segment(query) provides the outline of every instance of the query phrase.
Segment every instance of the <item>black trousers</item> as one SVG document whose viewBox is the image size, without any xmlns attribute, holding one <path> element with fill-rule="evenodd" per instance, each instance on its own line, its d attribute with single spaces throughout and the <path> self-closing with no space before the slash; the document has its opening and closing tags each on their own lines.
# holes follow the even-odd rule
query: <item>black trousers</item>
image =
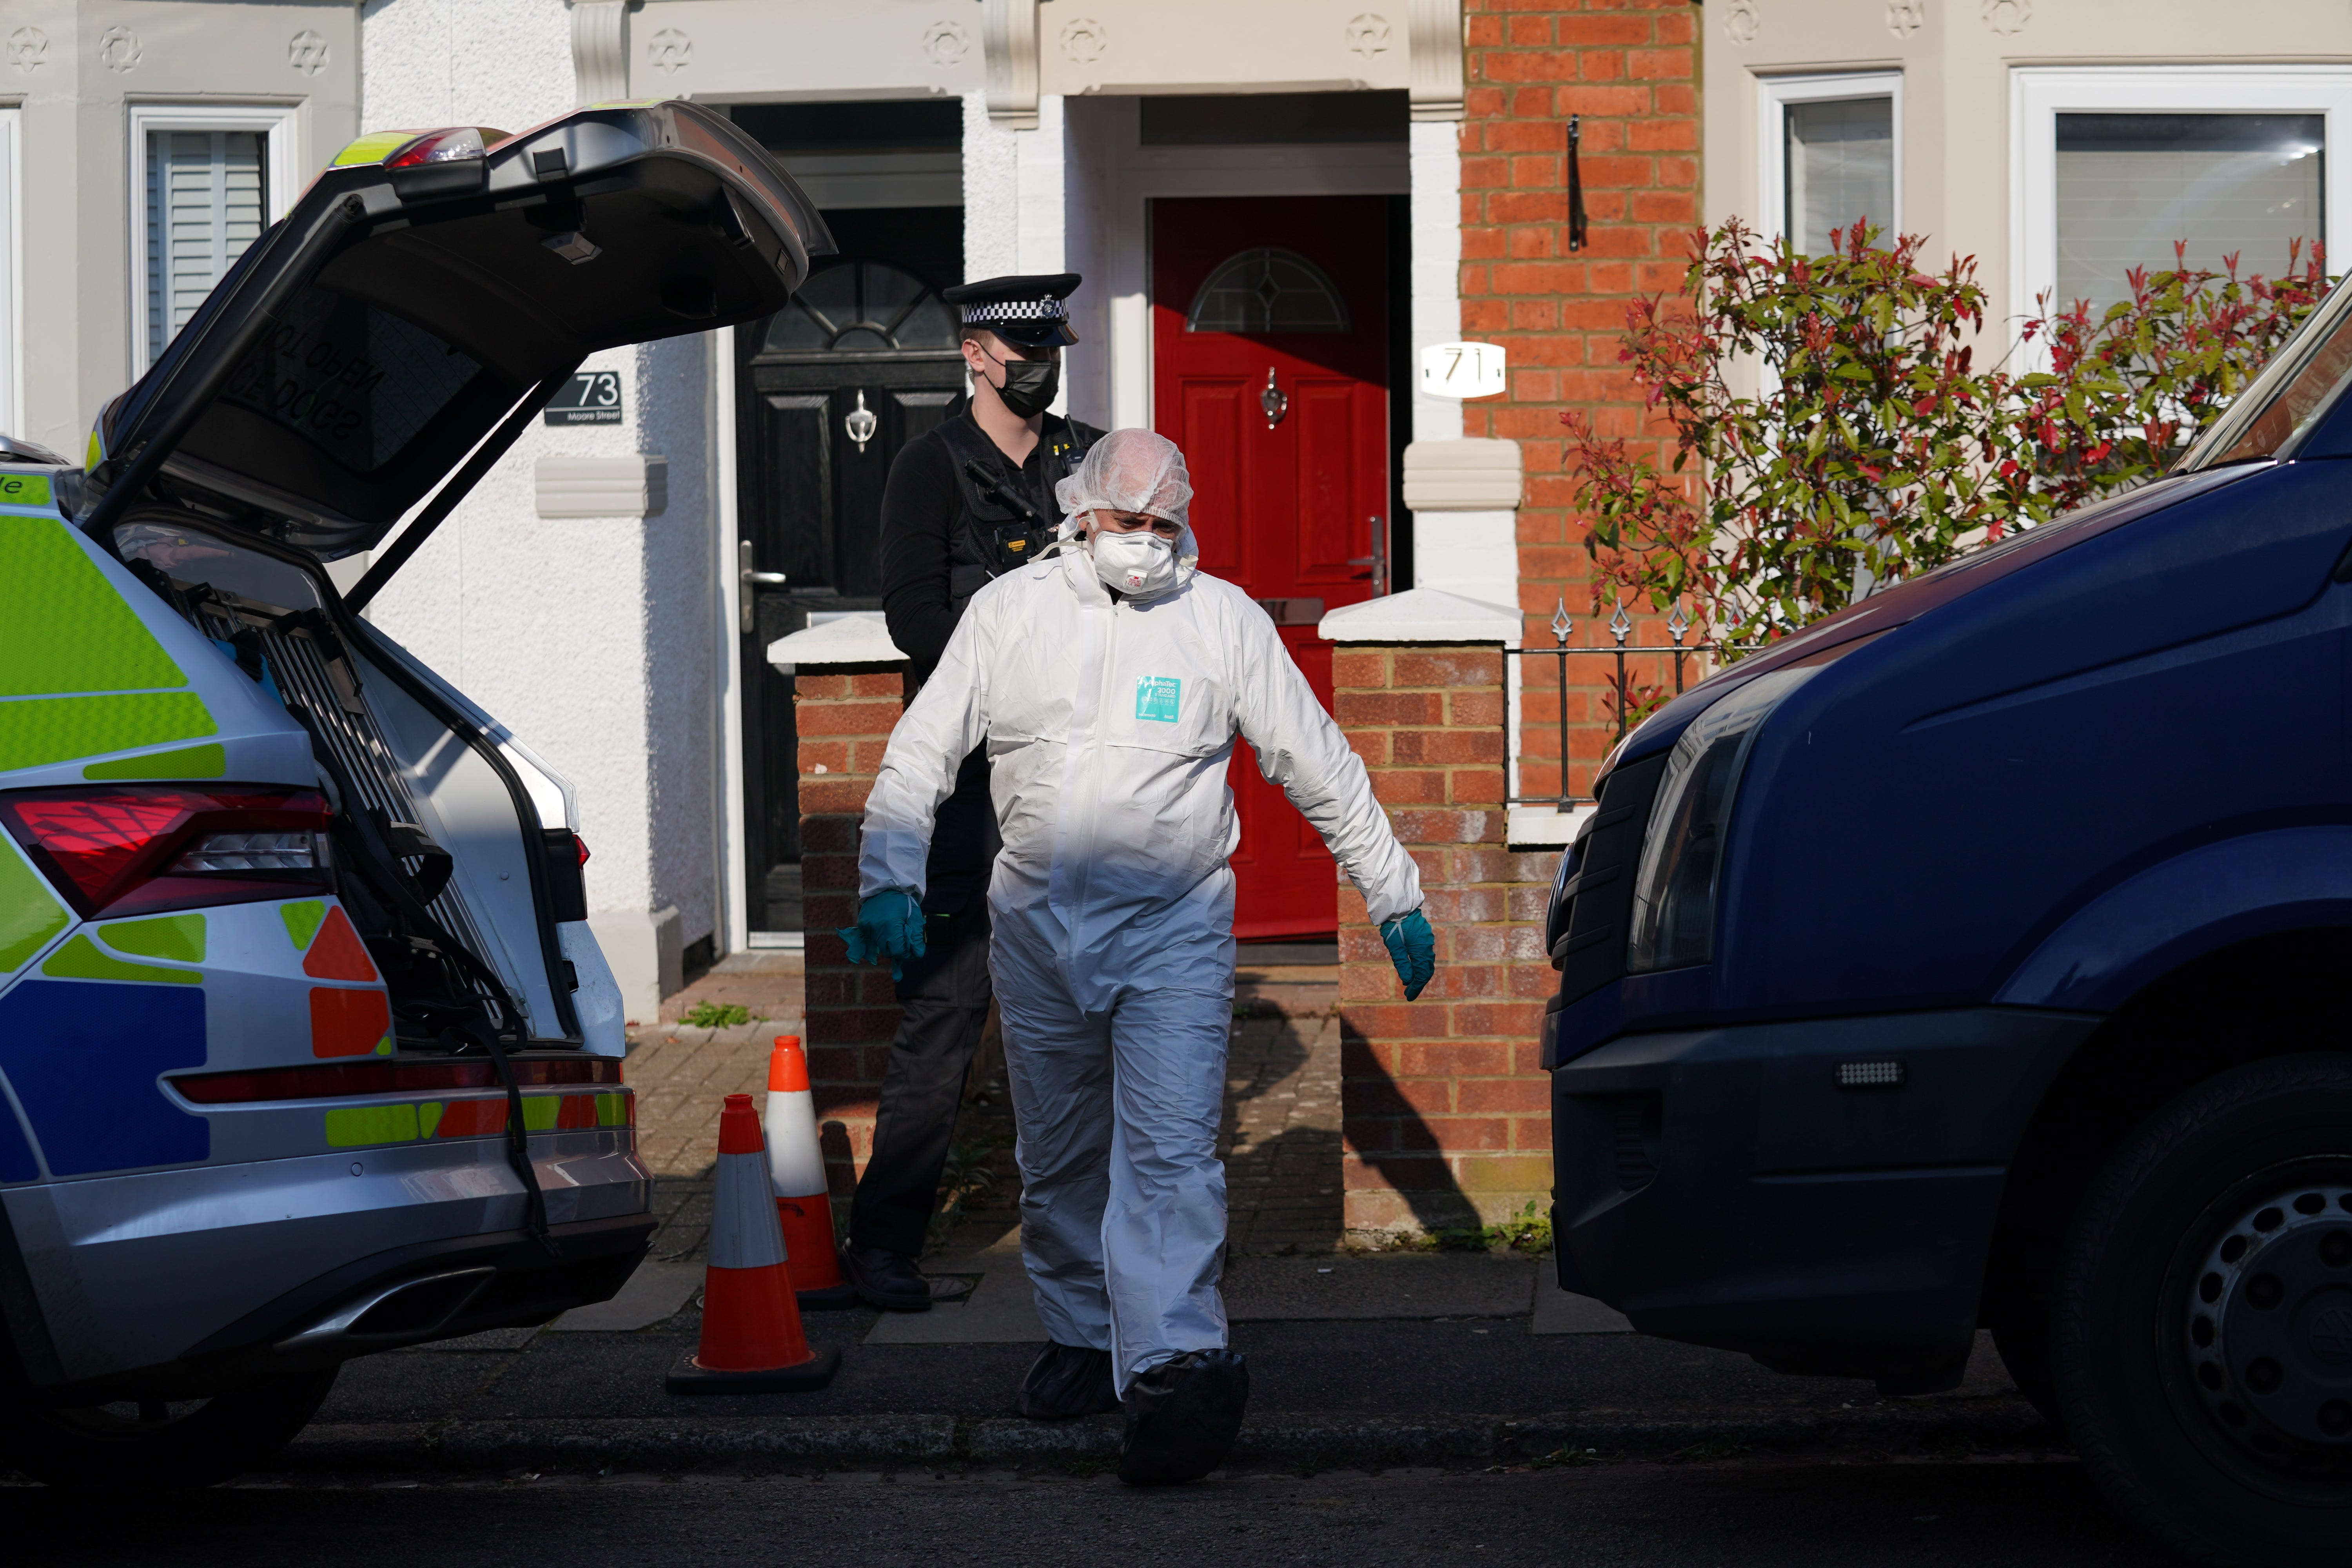
<svg viewBox="0 0 2352 1568">
<path fill-rule="evenodd" d="M 988 966 L 990 927 L 983 897 L 976 897 L 951 920 L 929 921 L 926 955 L 906 965 L 897 990 L 904 1013 L 895 1037 L 880 1097 L 872 1152 L 856 1188 L 850 1221 L 850 1244 L 916 1257 L 922 1252 L 971 1056 L 983 1030 L 992 994 Z"/>
</svg>

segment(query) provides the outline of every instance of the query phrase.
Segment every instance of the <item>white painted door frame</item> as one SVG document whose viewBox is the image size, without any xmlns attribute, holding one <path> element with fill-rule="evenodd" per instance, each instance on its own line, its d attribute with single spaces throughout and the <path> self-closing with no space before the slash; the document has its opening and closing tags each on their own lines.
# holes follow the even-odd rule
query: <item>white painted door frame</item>
<svg viewBox="0 0 2352 1568">
<path fill-rule="evenodd" d="M 2352 67 L 2339 65 L 2021 67 L 2011 70 L 2010 311 L 2012 328 L 2033 316 L 2039 293 L 2054 289 L 2057 276 L 2055 121 L 2060 112 L 2214 112 L 2321 114 L 2326 121 L 2324 205 L 2328 255 L 2341 255 L 2340 241 L 2352 220 Z M 2046 366 L 2046 349 L 2037 342 L 2022 350 L 2026 369 Z"/>
</svg>

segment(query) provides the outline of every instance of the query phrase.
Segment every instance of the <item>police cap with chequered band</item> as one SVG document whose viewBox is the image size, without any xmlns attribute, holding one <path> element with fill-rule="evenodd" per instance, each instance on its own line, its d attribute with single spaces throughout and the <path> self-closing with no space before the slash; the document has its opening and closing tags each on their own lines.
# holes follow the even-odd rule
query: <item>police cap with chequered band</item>
<svg viewBox="0 0 2352 1568">
<path fill-rule="evenodd" d="M 954 286 L 940 291 L 941 300 L 959 310 L 961 324 L 986 328 L 1005 342 L 1028 349 L 1073 344 L 1079 341 L 1068 322 L 1066 300 L 1081 283 L 1080 274 L 1064 274 L 1004 276 Z"/>
</svg>

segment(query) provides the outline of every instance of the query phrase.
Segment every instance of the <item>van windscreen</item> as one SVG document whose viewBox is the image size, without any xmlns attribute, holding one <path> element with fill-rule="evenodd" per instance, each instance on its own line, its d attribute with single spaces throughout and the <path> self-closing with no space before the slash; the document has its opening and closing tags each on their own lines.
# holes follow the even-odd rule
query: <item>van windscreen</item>
<svg viewBox="0 0 2352 1568">
<path fill-rule="evenodd" d="M 2338 399 L 2337 395 L 2352 373 L 2352 290 L 2338 289 L 2315 310 L 2220 416 L 2198 439 L 2175 470 L 2184 472 L 2292 455 L 2290 449 Z"/>
</svg>

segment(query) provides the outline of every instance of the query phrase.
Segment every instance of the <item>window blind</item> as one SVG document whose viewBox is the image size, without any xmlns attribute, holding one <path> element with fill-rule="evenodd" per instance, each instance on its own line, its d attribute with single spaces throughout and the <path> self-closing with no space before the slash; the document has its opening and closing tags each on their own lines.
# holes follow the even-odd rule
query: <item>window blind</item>
<svg viewBox="0 0 2352 1568">
<path fill-rule="evenodd" d="M 2189 266 L 2220 269 L 2225 254 L 2238 253 L 2242 271 L 2274 276 L 2285 267 L 2291 239 L 2324 239 L 2324 116 L 2210 113 L 2060 113 L 2056 118 L 2057 310 L 2086 299 L 2096 314 L 2129 295 L 2125 274 L 2136 265 L 2161 270 L 2174 266 L 2174 242 L 2186 240 Z"/>
<path fill-rule="evenodd" d="M 1782 223 L 1791 246 L 1811 256 L 1831 250 L 1831 232 L 1864 220 L 1882 230 L 1882 244 L 1892 240 L 1895 223 L 1893 100 L 1887 96 L 1787 103 L 1785 110 L 1786 205 Z"/>
<path fill-rule="evenodd" d="M 151 363 L 188 320 L 242 251 L 260 235 L 266 224 L 266 134 L 249 131 L 155 131 L 148 133 L 146 153 L 147 346 Z"/>
</svg>

